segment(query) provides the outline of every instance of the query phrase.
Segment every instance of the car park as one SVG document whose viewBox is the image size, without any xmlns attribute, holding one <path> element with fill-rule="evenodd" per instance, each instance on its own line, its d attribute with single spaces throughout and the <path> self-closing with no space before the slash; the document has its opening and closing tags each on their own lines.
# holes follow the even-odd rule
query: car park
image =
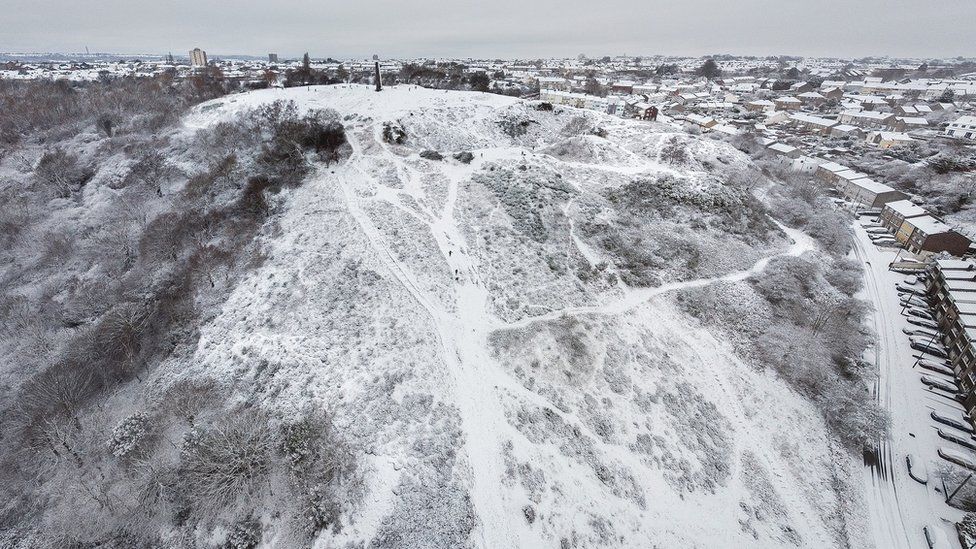
<svg viewBox="0 0 976 549">
<path fill-rule="evenodd" d="M 928 478 L 927 473 L 922 463 L 917 460 L 913 455 L 909 454 L 906 457 L 906 463 L 909 475 L 914 480 L 922 484 L 927 484 Z"/>
<path fill-rule="evenodd" d="M 910 316 L 905 320 L 909 323 L 913 325 L 931 329 L 934 330 L 940 329 L 939 328 L 938 324 L 933 320 L 919 317 L 915 316 Z"/>
<path fill-rule="evenodd" d="M 952 379 L 955 377 L 954 372 L 948 367 L 929 360 L 922 359 L 917 362 L 921 368 L 944 375 Z"/>
<path fill-rule="evenodd" d="M 938 428 L 938 435 L 944 439 L 957 444 L 970 450 L 976 451 L 976 443 L 972 440 L 943 430 Z"/>
<path fill-rule="evenodd" d="M 951 417 L 933 410 L 930 414 L 930 417 L 935 421 L 969 433 L 973 433 L 974 429 L 964 417 L 957 419 L 955 417 Z"/>
<path fill-rule="evenodd" d="M 958 387 L 953 383 L 932 377 L 924 374 L 921 378 L 922 383 L 931 388 L 935 388 L 947 392 L 954 394 L 958 392 Z"/>
<path fill-rule="evenodd" d="M 976 461 L 967 453 L 960 451 L 945 447 L 940 447 L 937 454 L 945 460 L 976 472 Z"/>
</svg>

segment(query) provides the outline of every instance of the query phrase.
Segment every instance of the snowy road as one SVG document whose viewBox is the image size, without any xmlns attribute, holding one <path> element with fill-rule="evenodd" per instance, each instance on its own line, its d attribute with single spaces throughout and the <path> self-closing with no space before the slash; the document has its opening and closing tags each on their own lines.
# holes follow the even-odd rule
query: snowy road
<svg viewBox="0 0 976 549">
<path fill-rule="evenodd" d="M 861 225 L 855 223 L 855 255 L 865 266 L 865 296 L 873 305 L 872 328 L 878 336 L 874 356 L 879 374 L 874 395 L 889 412 L 891 422 L 889 438 L 879 443 L 877 463 L 867 463 L 864 472 L 869 509 L 876 546 L 880 549 L 911 549 L 927 547 L 921 530 L 926 523 L 942 528 L 954 547 L 959 547 L 951 522 L 960 520 L 962 512 L 945 505 L 937 473 L 941 460 L 936 453 L 939 447 L 952 445 L 938 437 L 935 425 L 928 415 L 932 410 L 957 415 L 963 410 L 959 405 L 944 396 L 927 390 L 919 379 L 922 374 L 919 368 L 911 368 L 915 361 L 908 337 L 901 329 L 909 325 L 902 315 L 895 284 L 907 277 L 888 270 L 888 266 L 896 254 L 895 250 L 874 247 Z M 910 478 L 905 459 L 909 453 L 925 464 L 929 474 L 929 484 L 923 485 Z"/>
</svg>

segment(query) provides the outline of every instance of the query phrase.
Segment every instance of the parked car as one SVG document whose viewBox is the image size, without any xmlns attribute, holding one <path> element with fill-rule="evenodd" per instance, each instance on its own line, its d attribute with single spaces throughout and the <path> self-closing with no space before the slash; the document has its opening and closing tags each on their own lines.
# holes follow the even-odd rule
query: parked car
<svg viewBox="0 0 976 549">
<path fill-rule="evenodd" d="M 941 414 L 934 410 L 930 413 L 930 417 L 935 421 L 969 433 L 973 433 L 974 429 L 964 417 L 957 419 L 956 418 Z"/>
<path fill-rule="evenodd" d="M 904 327 L 902 330 L 906 335 L 913 336 L 930 338 L 934 336 L 939 337 L 942 335 L 938 332 L 922 328 L 914 327 Z"/>
<path fill-rule="evenodd" d="M 896 284 L 896 290 L 900 292 L 905 293 L 919 295 L 923 293 L 924 289 L 920 287 L 911 286 L 900 282 Z"/>
<path fill-rule="evenodd" d="M 911 324 L 934 330 L 938 330 L 939 328 L 938 324 L 933 320 L 919 317 L 915 316 L 910 316 L 905 320 Z"/>
<path fill-rule="evenodd" d="M 931 388 L 936 388 L 946 392 L 954 394 L 958 392 L 958 388 L 955 384 L 932 377 L 933 376 L 924 375 L 920 378 L 922 383 Z"/>
<path fill-rule="evenodd" d="M 970 439 L 965 438 L 943 430 L 939 428 L 938 435 L 944 439 L 953 442 L 970 450 L 976 451 L 976 444 Z"/>
<path fill-rule="evenodd" d="M 955 379 L 955 375 L 952 369 L 948 367 L 932 361 L 922 359 L 917 362 L 921 368 L 947 376 L 951 379 Z"/>
<path fill-rule="evenodd" d="M 913 455 L 909 454 L 906 457 L 906 463 L 909 475 L 914 480 L 922 484 L 927 484 L 928 479 L 926 471 L 922 463 L 916 460 Z"/>
<path fill-rule="evenodd" d="M 976 472 L 976 462 L 970 454 L 950 448 L 944 447 L 940 447 L 937 454 L 945 460 Z"/>
<path fill-rule="evenodd" d="M 902 306 L 916 307 L 923 308 L 928 307 L 928 303 L 919 297 L 915 296 L 910 296 L 906 297 L 901 297 L 899 301 Z"/>
<path fill-rule="evenodd" d="M 910 276 L 905 278 L 902 282 L 902 284 L 906 285 L 911 287 L 916 285 L 918 281 L 918 277 L 916 276 Z"/>
<path fill-rule="evenodd" d="M 873 242 L 876 246 L 883 247 L 890 247 L 894 248 L 901 247 L 901 243 L 893 239 L 878 239 Z"/>
<path fill-rule="evenodd" d="M 946 350 L 940 339 L 937 337 L 934 338 L 930 336 L 909 336 L 909 340 L 918 344 L 938 349 L 944 352 Z"/>
<path fill-rule="evenodd" d="M 921 352 L 926 353 L 942 358 L 947 358 L 947 354 L 944 349 L 933 345 L 928 345 L 924 343 L 913 340 L 909 343 L 912 348 Z"/>
<path fill-rule="evenodd" d="M 948 540 L 943 530 L 935 526 L 930 524 L 923 526 L 923 535 L 928 548 L 929 549 L 949 549 L 950 547 Z"/>
<path fill-rule="evenodd" d="M 909 315 L 914 316 L 928 320 L 935 321 L 931 314 L 927 311 L 923 309 L 916 307 L 910 307 L 906 310 Z"/>
</svg>

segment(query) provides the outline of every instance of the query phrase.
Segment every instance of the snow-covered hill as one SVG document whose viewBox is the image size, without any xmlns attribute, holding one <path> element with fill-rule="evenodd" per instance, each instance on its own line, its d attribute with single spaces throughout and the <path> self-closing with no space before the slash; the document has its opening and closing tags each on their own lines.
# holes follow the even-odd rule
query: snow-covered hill
<svg viewBox="0 0 976 549">
<path fill-rule="evenodd" d="M 321 534 L 318 546 L 421 547 L 864 547 L 860 494 L 847 483 L 859 465 L 831 444 L 819 412 L 771 374 L 744 362 L 723 342 L 675 307 L 672 290 L 758 274 L 772 256 L 802 253 L 813 245 L 801 233 L 785 232 L 755 208 L 751 193 L 727 177 L 749 161 L 724 143 L 687 135 L 665 125 L 633 122 L 573 109 L 538 110 L 534 104 L 495 95 L 392 86 L 378 93 L 364 86 L 339 86 L 254 91 L 198 106 L 184 121 L 189 129 L 208 127 L 279 99 L 295 101 L 302 109 L 333 109 L 342 116 L 354 152 L 338 164 L 320 167 L 312 180 L 295 190 L 262 265 L 237 288 L 213 323 L 205 326 L 193 361 L 164 365 L 159 377 L 213 377 L 235 385 L 256 406 L 298 411 L 311 401 L 331 411 L 338 436 L 349 442 L 361 463 L 362 485 L 338 530 Z M 408 137 L 403 145 L 383 141 L 384 122 L 403 127 Z M 444 155 L 441 161 L 419 157 L 428 148 Z M 470 164 L 452 157 L 470 151 Z"/>
</svg>

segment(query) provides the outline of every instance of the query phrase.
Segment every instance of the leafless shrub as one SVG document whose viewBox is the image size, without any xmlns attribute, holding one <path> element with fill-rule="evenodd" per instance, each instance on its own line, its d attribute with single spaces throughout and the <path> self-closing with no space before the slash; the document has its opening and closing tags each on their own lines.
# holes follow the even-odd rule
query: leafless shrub
<svg viewBox="0 0 976 549">
<path fill-rule="evenodd" d="M 36 181 L 45 188 L 50 190 L 56 197 L 65 198 L 80 190 L 85 183 L 92 177 L 93 171 L 79 162 L 78 157 L 61 149 L 56 149 L 44 153 L 34 171 Z"/>
<path fill-rule="evenodd" d="M 274 434 L 265 415 L 254 411 L 247 411 L 228 415 L 209 426 L 198 426 L 189 433 L 183 442 L 180 474 L 193 498 L 196 509 L 204 514 L 236 502 L 239 497 L 257 492 L 265 483 L 271 470 L 275 441 Z"/>
</svg>

